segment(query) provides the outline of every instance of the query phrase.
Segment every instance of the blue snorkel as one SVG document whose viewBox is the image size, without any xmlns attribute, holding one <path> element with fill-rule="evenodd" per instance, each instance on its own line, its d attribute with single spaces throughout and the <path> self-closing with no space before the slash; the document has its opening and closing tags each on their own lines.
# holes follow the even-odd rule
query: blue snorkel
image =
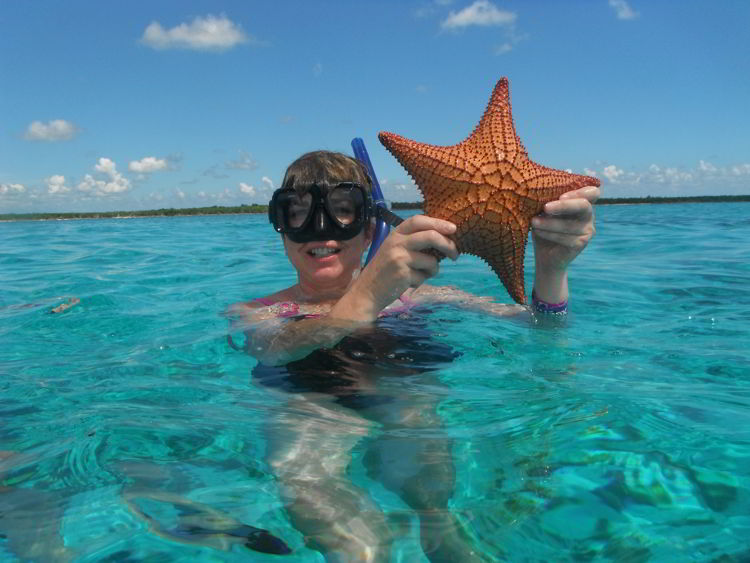
<svg viewBox="0 0 750 563">
<path fill-rule="evenodd" d="M 365 165 L 372 182 L 372 194 L 374 202 L 378 209 L 377 220 L 372 242 L 367 256 L 365 262 L 365 267 L 374 256 L 382 243 L 388 235 L 390 230 L 390 225 L 397 226 L 402 220 L 391 212 L 388 208 L 368 154 L 362 138 L 357 137 L 352 140 L 351 144 L 354 152 L 355 158 Z"/>
</svg>

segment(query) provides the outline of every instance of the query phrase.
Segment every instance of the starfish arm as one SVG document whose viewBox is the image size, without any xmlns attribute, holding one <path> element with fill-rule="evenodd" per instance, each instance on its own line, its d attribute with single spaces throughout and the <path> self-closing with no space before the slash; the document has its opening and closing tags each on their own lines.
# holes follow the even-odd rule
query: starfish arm
<svg viewBox="0 0 750 563">
<path fill-rule="evenodd" d="M 561 194 L 587 186 L 600 186 L 599 180 L 592 177 L 569 173 L 564 171 L 546 167 L 528 161 L 527 166 L 520 171 L 523 177 L 523 189 L 519 189 L 519 194 L 537 202 L 537 210 L 534 214 L 540 212 L 545 203 L 558 199 Z"/>
<path fill-rule="evenodd" d="M 480 215 L 475 212 L 465 220 L 466 212 L 459 213 L 456 221 L 459 226 L 456 234 L 459 252 L 475 255 L 487 262 L 499 278 L 513 299 L 520 304 L 525 303 L 524 262 L 529 230 L 529 219 L 521 212 L 516 211 L 509 203 L 510 195 L 504 198 L 487 202 Z"/>
<path fill-rule="evenodd" d="M 478 166 L 472 161 L 470 154 L 456 146 L 448 147 L 419 143 L 391 133 L 381 132 L 379 136 L 380 141 L 408 172 L 423 195 L 426 203 L 425 211 L 428 215 L 450 220 L 449 216 L 471 203 L 467 196 L 468 188 L 474 183 L 481 182 Z"/>
<path fill-rule="evenodd" d="M 508 79 L 504 77 L 497 82 L 487 107 L 477 127 L 462 144 L 475 153 L 490 155 L 493 161 L 505 161 L 511 163 L 522 162 L 528 159 L 527 152 L 515 130 L 510 100 Z"/>
<path fill-rule="evenodd" d="M 460 180 L 469 181 L 477 170 L 478 166 L 472 159 L 470 153 L 459 149 L 459 145 L 453 146 L 442 146 L 420 143 L 392 133 L 382 132 L 378 135 L 380 141 L 388 150 L 410 174 L 431 178 L 435 176 Z"/>
</svg>

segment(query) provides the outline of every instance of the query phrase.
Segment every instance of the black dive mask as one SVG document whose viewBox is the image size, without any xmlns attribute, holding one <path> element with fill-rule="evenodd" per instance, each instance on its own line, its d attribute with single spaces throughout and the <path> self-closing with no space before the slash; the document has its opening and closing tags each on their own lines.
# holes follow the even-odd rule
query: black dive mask
<svg viewBox="0 0 750 563">
<path fill-rule="evenodd" d="M 358 235 L 369 222 L 375 211 L 372 198 L 367 190 L 359 184 L 351 182 L 343 182 L 331 187 L 314 184 L 301 193 L 293 188 L 281 188 L 275 191 L 268 208 L 269 219 L 277 232 L 285 234 L 295 243 L 332 240 L 348 240 Z"/>
</svg>

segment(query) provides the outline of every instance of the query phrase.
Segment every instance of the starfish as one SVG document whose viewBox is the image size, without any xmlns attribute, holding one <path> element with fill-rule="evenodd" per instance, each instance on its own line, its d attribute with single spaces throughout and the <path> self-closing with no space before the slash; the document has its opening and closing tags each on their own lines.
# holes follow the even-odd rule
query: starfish
<svg viewBox="0 0 750 563">
<path fill-rule="evenodd" d="M 555 200 L 563 193 L 586 186 L 600 186 L 596 178 L 574 174 L 542 166 L 531 161 L 515 130 L 511 112 L 508 78 L 503 77 L 496 84 L 487 108 L 478 125 L 467 139 L 453 146 L 439 146 L 420 143 L 392 133 L 382 132 L 378 135 L 380 141 L 402 165 L 413 179 L 423 195 L 425 214 L 457 224 L 455 239 L 459 252 L 476 255 L 488 263 L 517 303 L 526 304 L 524 281 L 524 256 L 532 217 L 542 212 L 545 203 Z"/>
</svg>

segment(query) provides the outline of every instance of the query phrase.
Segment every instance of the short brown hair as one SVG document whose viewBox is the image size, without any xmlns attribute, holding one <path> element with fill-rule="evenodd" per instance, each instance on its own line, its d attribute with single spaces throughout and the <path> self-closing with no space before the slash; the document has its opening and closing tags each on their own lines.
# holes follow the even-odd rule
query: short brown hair
<svg viewBox="0 0 750 563">
<path fill-rule="evenodd" d="M 367 191 L 371 192 L 372 183 L 365 167 L 361 162 L 343 153 L 322 150 L 305 153 L 289 165 L 285 173 L 281 188 L 293 188 L 297 190 L 303 190 L 314 184 L 333 186 L 341 182 L 354 182 L 362 185 Z"/>
</svg>

